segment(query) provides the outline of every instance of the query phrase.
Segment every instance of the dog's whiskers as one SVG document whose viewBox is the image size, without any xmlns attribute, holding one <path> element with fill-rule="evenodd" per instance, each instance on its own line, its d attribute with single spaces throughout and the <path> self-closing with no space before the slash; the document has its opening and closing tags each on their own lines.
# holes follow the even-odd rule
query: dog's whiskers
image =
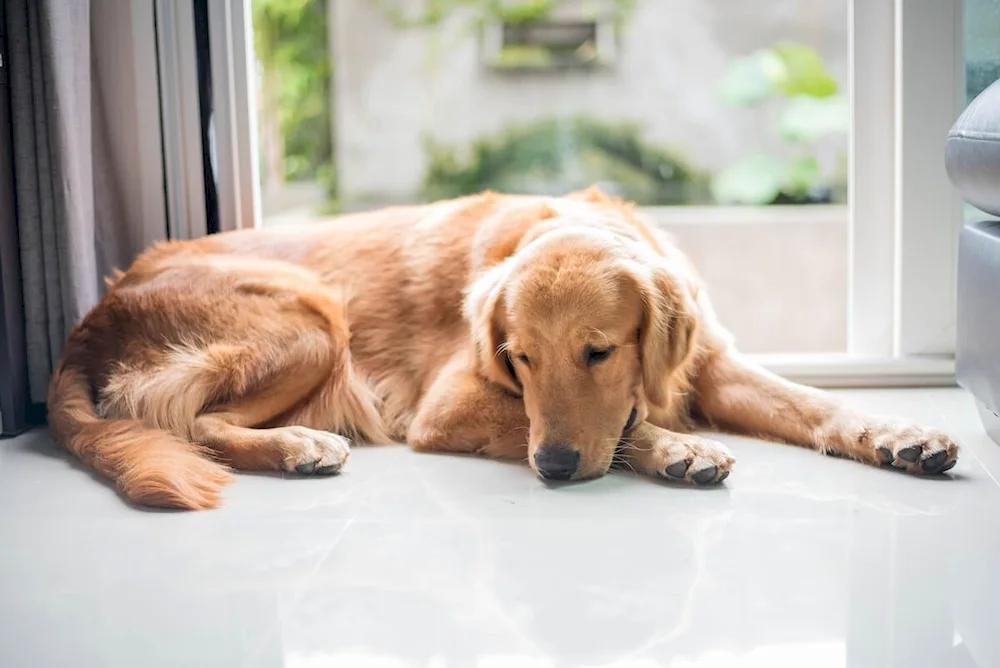
<svg viewBox="0 0 1000 668">
<path fill-rule="evenodd" d="M 612 466 L 622 466 L 626 467 L 633 473 L 638 473 L 634 467 L 628 459 L 623 457 L 616 456 L 612 457 Z"/>
</svg>

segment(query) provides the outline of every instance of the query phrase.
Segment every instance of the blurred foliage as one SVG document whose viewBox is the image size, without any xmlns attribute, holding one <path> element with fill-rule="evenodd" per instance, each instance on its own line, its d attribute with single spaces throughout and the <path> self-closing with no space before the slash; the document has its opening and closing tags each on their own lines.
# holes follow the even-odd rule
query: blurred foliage
<svg viewBox="0 0 1000 668">
<path fill-rule="evenodd" d="M 262 68 L 263 91 L 266 107 L 269 103 L 277 109 L 279 126 L 284 145 L 284 176 L 286 180 L 309 180 L 322 178 L 326 187 L 335 193 L 336 183 L 333 160 L 331 71 L 333 54 L 328 47 L 327 0 L 252 0 L 252 16 L 256 54 Z"/>
<path fill-rule="evenodd" d="M 838 184 L 825 183 L 815 155 L 816 144 L 829 136 L 846 135 L 849 129 L 849 103 L 846 97 L 838 94 L 838 85 L 828 71 L 820 55 L 809 46 L 792 42 L 782 42 L 734 60 L 722 80 L 719 91 L 724 101 L 735 107 L 754 107 L 776 99 L 783 103 L 776 128 L 778 136 L 792 148 L 796 156 L 789 160 L 767 155 L 748 156 L 719 173 L 713 180 L 712 191 L 717 201 L 726 204 L 765 204 L 781 202 L 803 203 L 829 200 Z"/>
<path fill-rule="evenodd" d="M 463 10 L 469 15 L 471 27 L 479 27 L 488 22 L 500 22 L 510 24 L 523 24 L 546 20 L 565 0 L 425 0 L 422 11 L 414 13 L 408 13 L 400 7 L 401 0 L 368 0 L 371 4 L 387 18 L 396 28 L 434 28 L 452 15 L 455 10 Z M 601 0 L 589 4 L 594 11 L 603 10 L 603 15 L 615 20 L 622 20 L 634 7 L 637 0 Z"/>
<path fill-rule="evenodd" d="M 576 5 L 577 11 L 564 14 L 575 18 L 610 21 L 619 31 L 639 0 L 591 0 L 582 3 L 578 0 L 424 0 L 421 10 L 413 11 L 412 4 L 406 0 L 366 0 L 396 29 L 429 29 L 432 57 L 438 50 L 438 40 L 442 33 L 432 31 L 456 14 L 463 18 L 461 33 L 465 35 L 481 35 L 485 26 L 498 23 L 507 26 L 526 26 L 539 23 L 543 24 L 555 14 L 561 5 Z M 503 43 L 493 67 L 507 70 L 548 70 L 564 66 L 577 67 L 597 64 L 597 51 L 595 43 L 571 43 L 564 45 L 517 44 Z"/>
<path fill-rule="evenodd" d="M 496 67 L 512 69 L 548 68 L 555 64 L 555 58 L 551 50 L 539 45 L 505 45 L 500 52 Z"/>
<path fill-rule="evenodd" d="M 508 127 L 498 135 L 477 140 L 462 155 L 453 148 L 440 145 L 428 137 L 426 144 L 428 167 L 421 194 L 427 200 L 453 197 L 489 189 L 505 192 L 557 194 L 599 183 L 605 191 L 645 205 L 689 204 L 708 201 L 708 185 L 706 177 L 691 170 L 678 158 L 665 150 L 645 143 L 637 126 L 628 124 L 610 124 L 584 117 L 569 119 L 545 119 Z"/>
</svg>

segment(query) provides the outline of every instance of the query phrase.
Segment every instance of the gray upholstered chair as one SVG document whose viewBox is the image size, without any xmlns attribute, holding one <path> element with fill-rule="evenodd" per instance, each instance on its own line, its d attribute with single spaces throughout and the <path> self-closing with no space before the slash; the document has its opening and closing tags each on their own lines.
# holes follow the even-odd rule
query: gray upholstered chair
<svg viewBox="0 0 1000 668">
<path fill-rule="evenodd" d="M 993 440 L 1000 443 L 1000 317 L 1000 220 L 987 220 L 966 225 L 960 235 L 958 271 L 956 361 L 958 382 L 976 397 L 985 428 Z M 947 140 L 946 163 L 950 179 L 966 201 L 987 214 L 1000 217 L 1000 80 L 981 93 L 969 106 L 954 125 Z"/>
</svg>

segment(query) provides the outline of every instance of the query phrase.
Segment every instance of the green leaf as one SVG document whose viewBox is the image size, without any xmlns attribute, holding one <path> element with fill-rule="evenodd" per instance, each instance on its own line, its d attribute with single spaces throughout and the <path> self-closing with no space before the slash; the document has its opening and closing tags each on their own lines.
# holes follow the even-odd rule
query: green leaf
<svg viewBox="0 0 1000 668">
<path fill-rule="evenodd" d="M 785 77 L 785 63 L 771 50 L 760 50 L 746 56 L 735 58 L 728 68 L 720 84 L 719 92 L 724 101 L 733 106 L 741 107 L 754 105 L 772 95 Z"/>
<path fill-rule="evenodd" d="M 820 178 L 820 170 L 818 162 L 815 157 L 809 156 L 797 159 L 788 166 L 787 175 L 787 182 L 786 189 L 792 194 L 803 195 L 809 192 L 818 182 Z"/>
<path fill-rule="evenodd" d="M 770 49 L 784 64 L 784 76 L 778 83 L 780 90 L 789 96 L 804 95 L 820 98 L 824 98 L 836 94 L 838 87 L 837 83 L 829 73 L 820 55 L 812 48 L 806 45 L 794 42 L 780 42 Z"/>
<path fill-rule="evenodd" d="M 556 4 L 555 0 L 523 0 L 516 4 L 501 4 L 494 10 L 497 18 L 506 24 L 523 24 L 535 22 L 547 18 Z"/>
<path fill-rule="evenodd" d="M 848 132 L 850 120 L 850 107 L 848 98 L 840 96 L 829 97 L 820 99 L 806 96 L 798 96 L 791 98 L 779 117 L 777 130 L 783 139 L 794 142 L 812 143 L 830 135 L 844 134 Z"/>
<path fill-rule="evenodd" d="M 716 201 L 721 204 L 763 205 L 772 202 L 779 193 L 788 179 L 788 169 L 777 158 L 763 153 L 745 158 L 722 171 L 713 179 L 712 192 Z"/>
</svg>

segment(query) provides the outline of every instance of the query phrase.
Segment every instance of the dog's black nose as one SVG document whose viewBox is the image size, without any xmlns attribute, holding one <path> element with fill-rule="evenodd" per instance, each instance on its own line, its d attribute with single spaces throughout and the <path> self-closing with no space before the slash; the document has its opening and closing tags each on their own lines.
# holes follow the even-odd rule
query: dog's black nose
<svg viewBox="0 0 1000 668">
<path fill-rule="evenodd" d="M 543 445 L 534 455 L 534 462 L 538 471 L 545 479 L 554 480 L 569 480 L 578 468 L 581 453 L 567 445 L 561 444 Z"/>
</svg>

